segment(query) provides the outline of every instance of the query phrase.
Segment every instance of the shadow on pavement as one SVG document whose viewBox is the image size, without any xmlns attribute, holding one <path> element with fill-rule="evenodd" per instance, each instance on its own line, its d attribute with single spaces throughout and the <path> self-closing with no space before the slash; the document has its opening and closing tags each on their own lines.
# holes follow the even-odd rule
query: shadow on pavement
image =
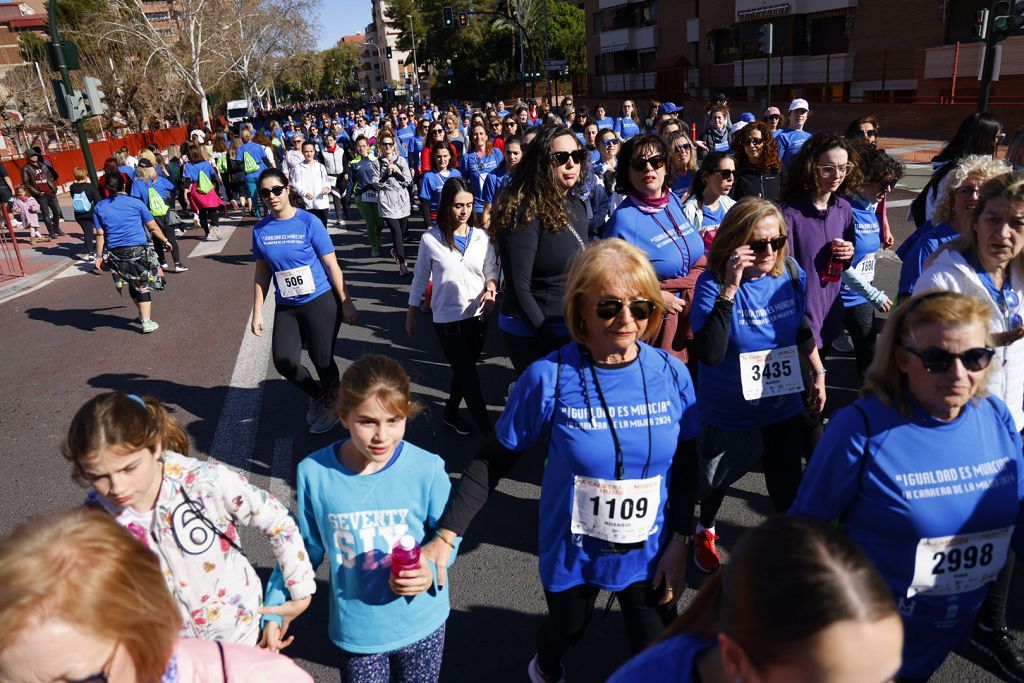
<svg viewBox="0 0 1024 683">
<path fill-rule="evenodd" d="M 92 331 L 104 327 L 129 331 L 138 333 L 138 326 L 132 322 L 138 312 L 130 300 L 126 299 L 124 305 L 98 309 L 62 309 L 32 308 L 25 311 L 29 319 L 46 322 L 59 327 L 72 327 L 84 331 Z M 121 315 L 108 315 L 101 311 L 119 311 Z"/>
</svg>

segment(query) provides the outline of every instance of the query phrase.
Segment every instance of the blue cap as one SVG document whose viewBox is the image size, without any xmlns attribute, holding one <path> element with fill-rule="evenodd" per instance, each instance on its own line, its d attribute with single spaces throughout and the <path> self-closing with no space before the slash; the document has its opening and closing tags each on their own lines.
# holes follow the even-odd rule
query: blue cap
<svg viewBox="0 0 1024 683">
<path fill-rule="evenodd" d="M 750 112 L 745 112 L 740 115 L 740 120 L 747 123 L 753 123 L 756 119 L 755 115 Z"/>
<path fill-rule="evenodd" d="M 665 102 L 658 107 L 658 115 L 662 115 L 675 113 L 683 110 L 685 108 L 682 106 L 677 106 L 671 102 Z"/>
</svg>

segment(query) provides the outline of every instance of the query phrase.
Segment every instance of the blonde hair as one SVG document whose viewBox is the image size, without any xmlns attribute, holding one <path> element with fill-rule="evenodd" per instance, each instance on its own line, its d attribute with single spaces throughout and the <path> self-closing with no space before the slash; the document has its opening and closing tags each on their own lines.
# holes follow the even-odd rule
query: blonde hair
<svg viewBox="0 0 1024 683">
<path fill-rule="evenodd" d="M 377 354 L 367 354 L 348 367 L 341 378 L 336 397 L 336 406 L 338 414 L 343 417 L 371 398 L 376 398 L 389 412 L 411 419 L 420 413 L 423 407 L 411 398 L 410 380 L 402 366 L 392 358 Z"/>
<path fill-rule="evenodd" d="M 953 220 L 955 196 L 960 186 L 971 176 L 982 176 L 986 181 L 1000 175 L 1011 172 L 1011 168 L 1004 161 L 995 159 L 990 155 L 970 155 L 962 159 L 948 174 L 941 184 L 937 198 L 931 224 L 936 225 Z"/>
<path fill-rule="evenodd" d="M 140 165 L 136 169 L 135 176 L 138 178 L 142 178 L 148 181 L 154 181 L 157 175 L 154 167 L 144 167 Z"/>
<path fill-rule="evenodd" d="M 659 282 L 648 257 L 642 250 L 621 239 L 605 239 L 597 242 L 575 257 L 569 269 L 563 306 L 564 316 L 570 335 L 574 341 L 585 344 L 588 335 L 582 313 L 587 297 L 606 285 L 615 282 L 638 290 L 642 298 L 650 300 L 654 305 L 654 310 L 649 318 L 641 342 L 655 339 L 662 324 L 664 309 Z"/>
<path fill-rule="evenodd" d="M 726 213 L 708 253 L 708 267 L 713 273 L 717 281 L 724 282 L 726 278 L 726 268 L 728 260 L 734 250 L 750 241 L 754 229 L 758 223 L 767 218 L 774 218 L 779 226 L 780 235 L 788 235 L 787 224 L 778 207 L 771 201 L 754 197 L 744 197 Z M 776 252 L 776 260 L 770 272 L 772 277 L 779 277 L 785 270 L 785 265 L 789 250 L 788 243 Z"/>
<path fill-rule="evenodd" d="M 960 326 L 976 324 L 984 330 L 986 346 L 995 346 L 990 331 L 991 308 L 987 303 L 975 297 L 950 291 L 935 290 L 923 292 L 915 292 L 914 296 L 900 304 L 890 315 L 877 341 L 874 359 L 865 374 L 862 396 L 874 396 L 884 405 L 897 408 L 902 415 L 910 416 L 912 409 L 904 388 L 905 373 L 899 367 L 896 349 L 912 342 L 914 331 L 932 325 Z M 986 396 L 983 380 L 975 396 Z"/>
<path fill-rule="evenodd" d="M 978 202 L 970 216 L 970 224 L 955 238 L 941 248 L 960 253 L 969 262 L 976 259 L 977 249 L 977 238 L 976 225 L 988 202 L 997 199 L 1005 199 L 1024 202 L 1024 174 L 1006 172 L 995 176 L 989 179 L 980 189 Z M 1024 252 L 1020 252 L 1015 258 L 1019 266 L 1024 270 Z M 932 262 L 939 252 L 929 258 L 928 265 Z"/>
<path fill-rule="evenodd" d="M 165 672 L 182 624 L 182 619 L 175 601 L 168 591 L 157 557 L 105 512 L 86 508 L 75 508 L 23 523 L 0 543 L 0 624 L 0 653 L 11 646 L 23 630 L 46 620 L 59 620 L 84 633 L 117 643 L 131 657 L 139 683 L 157 683 Z"/>
<path fill-rule="evenodd" d="M 62 455 L 73 465 L 72 478 L 81 485 L 88 486 L 89 482 L 85 470 L 86 465 L 104 448 L 113 448 L 127 455 L 146 448 L 157 455 L 163 448 L 188 455 L 188 438 L 180 421 L 170 415 L 160 402 L 151 397 L 141 397 L 115 392 L 108 392 L 99 395 L 85 403 L 74 416 L 61 446 Z"/>
<path fill-rule="evenodd" d="M 154 152 L 148 148 L 142 148 L 139 152 L 137 156 L 140 160 L 143 159 L 148 159 L 155 167 L 158 163 L 157 158 Z"/>
<path fill-rule="evenodd" d="M 74 178 L 79 181 L 85 181 L 88 177 L 88 173 L 86 169 L 81 167 L 74 167 L 73 172 Z"/>
</svg>

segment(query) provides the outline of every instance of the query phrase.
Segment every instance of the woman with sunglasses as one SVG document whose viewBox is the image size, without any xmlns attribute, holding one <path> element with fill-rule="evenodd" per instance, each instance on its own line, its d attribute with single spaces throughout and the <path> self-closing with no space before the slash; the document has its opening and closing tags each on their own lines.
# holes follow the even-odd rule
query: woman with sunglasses
<svg viewBox="0 0 1024 683">
<path fill-rule="evenodd" d="M 710 246 L 722 221 L 736 202 L 729 195 L 734 183 L 735 173 L 735 161 L 724 152 L 712 152 L 703 159 L 690 190 L 689 197 L 683 205 L 684 217 L 693 225 L 700 235 L 707 251 Z"/>
<path fill-rule="evenodd" d="M 1024 463 L 1021 440 L 1009 406 L 986 391 L 987 372 L 993 371 L 992 305 L 977 297 L 949 291 L 931 291 L 904 302 L 891 314 L 879 339 L 875 358 L 867 373 L 861 397 L 850 407 L 835 414 L 809 462 L 791 513 L 834 523 L 862 548 L 889 586 L 904 621 L 903 665 L 896 680 L 925 681 L 942 664 L 951 650 L 964 645 L 991 584 L 1004 565 L 1016 524 L 1019 528 L 1024 492 Z"/>
<path fill-rule="evenodd" d="M 707 269 L 697 282 L 690 319 L 694 332 L 693 350 L 699 365 L 698 403 L 701 407 L 701 430 L 697 442 L 700 515 L 693 537 L 694 563 L 702 572 L 713 572 L 720 567 L 715 521 L 728 489 L 761 460 L 768 492 L 776 513 L 784 513 L 795 499 L 802 472 L 803 410 L 819 414 L 825 405 L 825 371 L 804 316 L 806 301 L 804 271 L 788 256 L 786 223 L 777 207 L 767 200 L 747 197 L 728 213 L 709 252 Z M 813 380 L 805 386 L 805 371 Z"/>
<path fill-rule="evenodd" d="M 420 170 L 424 174 L 431 169 L 431 160 L 433 146 L 439 143 L 445 143 L 449 148 L 451 155 L 451 168 L 460 168 L 460 157 L 455 145 L 448 141 L 447 135 L 443 126 L 440 122 L 435 121 L 429 125 L 428 134 L 425 142 L 425 146 L 420 156 Z"/>
<path fill-rule="evenodd" d="M 792 255 L 807 275 L 807 292 L 806 315 L 818 349 L 828 349 L 842 329 L 845 312 L 840 295 L 841 271 L 848 267 L 854 255 L 854 228 L 853 211 L 848 201 L 842 197 L 850 188 L 859 187 L 862 183 L 850 142 L 833 133 L 820 133 L 811 137 L 803 146 L 784 179 L 780 200 L 789 231 Z"/>
<path fill-rule="evenodd" d="M 409 189 L 414 181 L 406 159 L 398 152 L 396 138 L 389 128 L 381 132 L 378 137 L 379 156 L 373 167 L 372 182 L 378 190 L 378 205 L 381 218 L 390 231 L 392 239 L 391 257 L 399 267 L 402 276 L 411 274 L 405 260 L 404 246 L 405 237 L 408 230 L 408 220 L 411 213 L 411 201 Z"/>
<path fill-rule="evenodd" d="M 877 148 L 880 125 L 874 116 L 868 115 L 854 120 L 848 125 L 844 135 L 847 139 L 864 141 Z M 876 212 L 881 228 L 881 242 L 883 247 L 887 249 L 895 243 L 887 218 L 886 198 L 883 196 L 877 203 Z"/>
<path fill-rule="evenodd" d="M 947 176 L 940 193 L 932 219 L 916 230 L 896 249 L 896 254 L 902 261 L 898 290 L 900 299 L 908 297 L 912 294 L 917 281 L 931 257 L 941 247 L 969 229 L 982 186 L 989 180 L 999 175 L 1010 172 L 1010 168 L 1001 160 L 981 155 L 972 155 L 962 159 Z"/>
<path fill-rule="evenodd" d="M 158 557 L 103 512 L 78 506 L 24 523 L 0 541 L 0 579 L 6 588 L 0 598 L 0 618 L 7 627 L 0 636 L 0 679 L 7 681 L 74 681 L 78 683 L 189 683 L 199 681 L 273 681 L 277 683 L 312 683 L 313 679 L 286 656 L 243 644 L 178 637 L 182 621 L 177 601 L 167 589 Z"/>
<path fill-rule="evenodd" d="M 292 196 L 288 179 L 280 169 L 272 168 L 261 173 L 258 194 L 271 213 L 256 224 L 253 231 L 253 255 L 255 262 L 251 330 L 258 337 L 264 332 L 263 305 L 272 277 L 275 284 L 275 301 L 272 352 L 275 367 L 282 376 L 310 397 L 306 417 L 310 433 L 325 433 L 340 421 L 331 407 L 340 372 L 334 358 L 334 344 L 343 319 L 349 324 L 355 324 L 358 312 L 346 289 L 343 275 L 336 258 L 334 246 L 326 229 L 315 216 L 297 207 L 300 197 Z M 317 381 L 301 363 L 301 351 L 307 349 L 310 360 L 317 372 Z M 365 144 L 365 137 L 358 144 Z"/>
<path fill-rule="evenodd" d="M 549 612 L 536 634 L 537 656 L 529 663 L 529 679 L 535 683 L 562 681 L 565 677 L 561 662 L 566 651 L 583 637 L 601 589 L 616 595 L 625 618 L 629 650 L 635 654 L 656 640 L 673 617 L 685 576 L 687 535 L 692 514 L 682 498 L 681 446 L 697 433 L 697 414 L 690 374 L 681 362 L 647 343 L 658 333 L 663 311 L 658 281 L 645 252 L 620 240 L 602 240 L 575 259 L 569 273 L 563 309 L 574 341 L 531 365 L 516 383 L 496 427 L 496 438 L 487 441 L 467 468 L 439 524 L 439 536 L 422 550 L 439 568 L 446 565 L 457 536 L 462 535 L 508 469 L 534 445 L 542 444 L 548 454 L 540 497 L 539 570 Z"/>
<path fill-rule="evenodd" d="M 782 165 L 778 155 L 778 148 L 770 129 L 764 122 L 751 122 L 735 134 L 733 144 L 737 170 L 736 177 L 730 196 L 737 201 L 745 197 L 750 196 L 766 199 L 777 203 L 781 191 Z"/>
<path fill-rule="evenodd" d="M 625 100 L 621 106 L 620 111 L 620 115 L 615 120 L 615 131 L 621 140 L 624 141 L 636 135 L 640 134 L 639 118 L 636 112 L 635 103 L 631 100 Z"/>
<path fill-rule="evenodd" d="M 669 352 L 684 362 L 688 360 L 687 347 L 692 336 L 686 318 L 697 279 L 703 271 L 705 263 L 705 249 L 699 233 L 685 216 L 680 200 L 669 190 L 668 147 L 662 138 L 653 134 L 643 134 L 627 141 L 623 146 L 616 172 L 616 192 L 625 197 L 604 227 L 602 236 L 620 238 L 644 251 L 648 256 L 659 280 L 661 289 L 661 302 L 665 309 L 665 319 L 655 346 Z"/>
<path fill-rule="evenodd" d="M 593 172 L 603 183 L 607 193 L 611 195 L 614 190 L 614 179 L 616 168 L 616 160 L 621 147 L 621 142 L 613 128 L 604 128 L 599 131 L 596 140 L 596 146 L 601 157 L 593 166 Z"/>
<path fill-rule="evenodd" d="M 528 147 L 518 169 L 500 195 L 491 220 L 505 282 L 505 291 L 499 325 L 505 335 L 509 357 L 518 376 L 532 362 L 563 346 L 570 339 L 561 306 L 569 263 L 586 248 L 588 236 L 588 217 L 586 207 L 579 196 L 581 176 L 589 171 L 588 155 L 568 128 L 550 126 L 542 129 Z"/>
<path fill-rule="evenodd" d="M 691 137 L 682 129 L 671 133 L 666 137 L 671 154 L 672 170 L 671 191 L 681 201 L 686 201 L 697 170 L 696 153 Z"/>
<path fill-rule="evenodd" d="M 513 114 L 508 114 L 502 121 L 502 135 L 501 133 L 502 144 L 501 148 L 504 154 L 504 144 L 508 137 L 513 136 L 521 137 L 524 131 L 522 126 Z"/>
<path fill-rule="evenodd" d="M 474 197 L 474 217 L 476 224 L 483 225 L 483 212 L 484 208 L 483 189 L 488 175 L 496 170 L 505 157 L 500 150 L 494 147 L 488 134 L 486 127 L 482 124 L 475 124 L 470 132 L 471 146 L 462 159 L 462 174 L 471 187 Z"/>
</svg>

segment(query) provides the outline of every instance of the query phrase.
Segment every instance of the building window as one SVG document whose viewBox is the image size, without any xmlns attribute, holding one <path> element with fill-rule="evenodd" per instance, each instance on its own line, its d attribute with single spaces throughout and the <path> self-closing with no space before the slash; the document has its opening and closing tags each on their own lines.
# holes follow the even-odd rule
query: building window
<svg viewBox="0 0 1024 683">
<path fill-rule="evenodd" d="M 612 16 L 612 29 L 630 28 L 650 26 L 657 23 L 656 3 L 648 3 L 646 4 L 628 4 L 614 9 Z"/>
<path fill-rule="evenodd" d="M 849 43 L 848 16 L 852 10 L 835 10 L 816 14 L 802 15 L 796 16 L 795 31 L 796 39 L 793 52 L 798 55 L 820 55 L 842 53 L 849 51 Z"/>
<path fill-rule="evenodd" d="M 598 34 L 604 32 L 604 11 L 600 10 L 593 13 L 593 34 Z"/>
<path fill-rule="evenodd" d="M 594 57 L 595 63 L 595 75 L 600 76 L 605 75 L 605 55 L 599 54 Z"/>
<path fill-rule="evenodd" d="M 710 32 L 710 39 L 714 56 L 714 64 L 730 63 L 739 59 L 739 49 L 737 43 L 737 36 L 733 30 L 727 29 L 716 29 Z"/>
<path fill-rule="evenodd" d="M 165 20 L 170 18 L 170 11 L 158 11 L 156 12 L 149 12 L 145 13 L 146 18 L 150 20 Z"/>
</svg>

